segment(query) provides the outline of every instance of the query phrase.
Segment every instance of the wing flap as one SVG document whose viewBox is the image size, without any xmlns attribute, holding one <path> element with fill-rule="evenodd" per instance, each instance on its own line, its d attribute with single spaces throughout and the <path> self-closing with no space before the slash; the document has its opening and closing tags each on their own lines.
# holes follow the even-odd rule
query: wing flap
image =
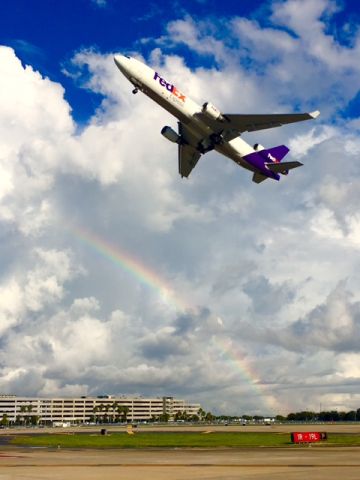
<svg viewBox="0 0 360 480">
<path fill-rule="evenodd" d="M 195 146 L 199 140 L 183 123 L 179 122 L 178 125 L 178 131 L 181 138 L 183 142 L 179 144 L 178 151 L 178 158 L 179 172 L 182 177 L 188 177 L 193 169 L 196 165 L 201 155 Z"/>
<path fill-rule="evenodd" d="M 201 155 L 196 149 L 189 145 L 185 144 L 180 144 L 179 147 L 178 159 L 179 167 L 179 172 L 182 177 L 188 177 L 192 170 L 196 165 Z"/>
</svg>

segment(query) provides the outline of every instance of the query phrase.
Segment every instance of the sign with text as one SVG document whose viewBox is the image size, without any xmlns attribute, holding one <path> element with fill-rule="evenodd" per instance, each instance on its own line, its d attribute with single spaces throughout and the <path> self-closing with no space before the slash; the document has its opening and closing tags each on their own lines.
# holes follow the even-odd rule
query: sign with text
<svg viewBox="0 0 360 480">
<path fill-rule="evenodd" d="M 292 443 L 312 443 L 327 440 L 327 433 L 325 432 L 295 432 L 291 433 L 291 439 Z"/>
</svg>

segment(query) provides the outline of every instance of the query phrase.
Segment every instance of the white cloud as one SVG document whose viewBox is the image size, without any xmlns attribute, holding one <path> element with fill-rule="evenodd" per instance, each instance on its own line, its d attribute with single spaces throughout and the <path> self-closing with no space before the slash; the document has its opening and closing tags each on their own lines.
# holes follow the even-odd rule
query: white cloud
<svg viewBox="0 0 360 480">
<path fill-rule="evenodd" d="M 10 327 L 17 323 L 17 319 L 22 312 L 21 290 L 15 279 L 11 279 L 8 283 L 0 288 L 0 306 L 1 318 L 0 329 L 1 333 L 6 330 Z"/>
<path fill-rule="evenodd" d="M 344 236 L 331 211 L 324 209 L 320 209 L 316 214 L 312 221 L 311 225 L 311 229 L 317 234 L 321 237 L 324 237 L 328 239 L 332 239 L 343 240 Z"/>
<path fill-rule="evenodd" d="M 351 378 L 355 379 L 360 377 L 360 353 L 352 353 L 350 354 L 345 354 L 340 356 L 339 361 L 339 372 L 346 378 Z"/>
<path fill-rule="evenodd" d="M 201 22 L 197 21 L 195 22 L 190 16 L 182 20 L 177 20 L 169 23 L 167 27 L 167 31 L 171 41 L 175 44 L 184 44 L 188 47 L 202 54 L 210 54 L 219 60 L 223 59 L 226 54 L 226 49 L 223 41 L 216 39 L 213 34 L 214 33 L 213 28 L 210 22 L 204 21 Z M 159 39 L 159 44 L 167 43 L 168 38 Z"/>
<path fill-rule="evenodd" d="M 236 18 L 232 24 L 234 34 L 239 36 L 244 46 L 249 49 L 254 49 L 256 57 L 261 56 L 263 60 L 267 62 L 271 59 L 285 53 L 288 54 L 296 55 L 298 48 L 297 42 L 289 33 L 273 28 L 262 28 L 257 22 L 244 18 Z"/>
<path fill-rule="evenodd" d="M 357 69 L 358 67 L 354 63 L 354 58 L 358 55 L 360 45 L 356 37 L 354 46 L 350 47 L 346 47 L 339 44 L 331 34 L 327 33 L 327 21 L 338 9 L 335 1 L 331 0 L 289 0 L 285 2 L 279 2 L 274 4 L 272 19 L 278 24 L 290 29 L 302 39 L 304 45 L 307 49 L 307 53 L 324 63 L 332 70 L 337 70 L 346 68 Z"/>
<path fill-rule="evenodd" d="M 289 147 L 293 155 L 300 158 L 308 154 L 309 151 L 315 146 L 333 137 L 337 134 L 337 130 L 333 127 L 325 126 L 323 128 L 319 129 L 315 127 L 303 134 L 297 135 L 291 139 L 289 143 Z"/>
<path fill-rule="evenodd" d="M 2 106 L 0 121 L 0 134 L 2 139 L 0 151 L 1 174 L 0 195 L 0 219 L 13 223 L 26 235 L 36 234 L 50 221 L 52 210 L 47 194 L 53 185 L 54 175 L 59 167 L 55 152 L 59 149 L 63 139 L 73 133 L 74 125 L 70 115 L 70 108 L 63 98 L 64 91 L 61 86 L 43 77 L 29 66 L 23 67 L 11 48 L 0 47 L 0 99 Z"/>
<path fill-rule="evenodd" d="M 17 264 L 12 275 L 4 279 L 0 287 L 0 332 L 3 333 L 8 331 L 12 327 L 25 322 L 34 313 L 43 312 L 48 305 L 55 306 L 64 298 L 64 283 L 75 275 L 78 270 L 72 266 L 69 253 L 64 251 L 48 250 L 38 248 L 29 252 L 30 261 L 33 266 L 26 270 L 25 266 Z"/>
</svg>

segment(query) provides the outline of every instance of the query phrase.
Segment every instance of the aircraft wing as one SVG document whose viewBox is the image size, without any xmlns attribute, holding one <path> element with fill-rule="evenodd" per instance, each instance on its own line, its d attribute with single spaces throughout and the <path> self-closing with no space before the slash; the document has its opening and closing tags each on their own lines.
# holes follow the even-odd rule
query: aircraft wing
<svg viewBox="0 0 360 480">
<path fill-rule="evenodd" d="M 179 122 L 178 127 L 179 134 L 182 138 L 184 142 L 179 144 L 178 151 L 178 158 L 179 172 L 182 177 L 188 177 L 192 170 L 196 165 L 201 155 L 195 146 L 198 143 L 199 139 L 195 136 L 187 129 L 185 125 Z"/>
<path fill-rule="evenodd" d="M 234 129 L 240 133 L 249 132 L 277 127 L 287 124 L 317 118 L 320 113 L 318 110 L 310 113 L 277 114 L 224 114 L 224 117 L 228 120 L 231 129 Z"/>
<path fill-rule="evenodd" d="M 201 155 L 200 152 L 193 147 L 189 145 L 185 144 L 181 144 L 179 147 L 178 161 L 179 163 L 179 172 L 182 177 L 188 177 L 194 167 L 197 163 Z"/>
</svg>

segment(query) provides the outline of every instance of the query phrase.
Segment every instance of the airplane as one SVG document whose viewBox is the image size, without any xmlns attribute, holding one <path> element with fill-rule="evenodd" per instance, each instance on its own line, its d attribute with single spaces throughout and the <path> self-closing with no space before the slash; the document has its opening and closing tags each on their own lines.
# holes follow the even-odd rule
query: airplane
<svg viewBox="0 0 360 480">
<path fill-rule="evenodd" d="M 117 54 L 113 57 L 117 67 L 134 86 L 132 93 L 142 92 L 148 96 L 178 119 L 178 133 L 169 126 L 164 126 L 161 133 L 165 138 L 178 145 L 178 164 L 181 177 L 188 177 L 202 155 L 213 150 L 231 159 L 236 163 L 253 173 L 252 181 L 258 184 L 268 179 L 280 180 L 280 175 L 287 175 L 290 170 L 304 165 L 298 161 L 281 162 L 289 151 L 288 147 L 282 145 L 267 149 L 258 143 L 252 146 L 239 137 L 242 133 L 255 131 L 277 127 L 286 124 L 317 118 L 320 112 L 283 114 L 224 114 L 210 102 L 206 102 L 201 106 L 192 100 L 159 73 L 140 61 L 130 56 Z"/>
</svg>

